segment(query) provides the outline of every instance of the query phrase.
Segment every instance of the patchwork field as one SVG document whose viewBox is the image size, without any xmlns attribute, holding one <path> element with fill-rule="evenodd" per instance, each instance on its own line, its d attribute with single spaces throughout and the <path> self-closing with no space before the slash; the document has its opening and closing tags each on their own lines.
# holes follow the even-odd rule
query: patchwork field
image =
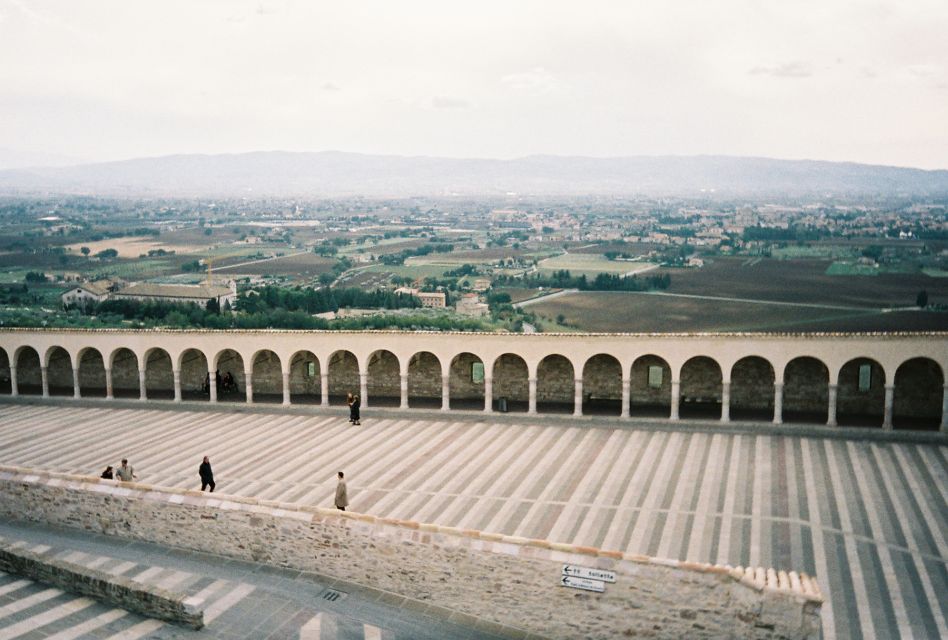
<svg viewBox="0 0 948 640">
<path fill-rule="evenodd" d="M 562 313 L 567 324 L 586 331 L 606 332 L 783 331 L 851 331 L 948 330 L 948 313 L 915 310 L 883 313 L 877 310 L 839 309 L 795 305 L 717 300 L 646 293 L 618 292 L 577 292 L 530 304 L 529 310 L 539 315 L 554 319 Z"/>
<path fill-rule="evenodd" d="M 193 244 L 189 245 L 179 244 L 171 244 L 151 236 L 131 237 L 113 238 L 90 242 L 84 242 L 66 245 L 67 249 L 74 253 L 79 253 L 82 247 L 89 247 L 91 256 L 108 249 L 116 249 L 120 258 L 137 258 L 151 250 L 163 249 L 167 251 L 173 251 L 177 253 L 193 253 L 206 250 L 208 245 Z"/>
<path fill-rule="evenodd" d="M 585 275 L 592 277 L 599 273 L 624 274 L 629 274 L 647 270 L 655 267 L 651 263 L 643 262 L 611 261 L 601 254 L 579 254 L 567 253 L 541 260 L 537 266 L 541 274 L 548 275 L 555 271 L 566 269 L 574 276 Z"/>
<path fill-rule="evenodd" d="M 220 274 L 273 275 L 280 275 L 293 276 L 299 279 L 308 279 L 322 274 L 331 272 L 335 259 L 320 256 L 307 252 L 292 255 L 222 267 L 214 267 L 214 272 Z"/>
</svg>

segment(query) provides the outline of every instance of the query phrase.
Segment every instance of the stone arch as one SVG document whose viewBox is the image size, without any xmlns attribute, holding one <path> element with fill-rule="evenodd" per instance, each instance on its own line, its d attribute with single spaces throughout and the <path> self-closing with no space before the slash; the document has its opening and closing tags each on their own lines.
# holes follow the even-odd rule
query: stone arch
<svg viewBox="0 0 948 640">
<path fill-rule="evenodd" d="M 42 386 L 41 359 L 37 350 L 29 346 L 23 346 L 14 352 L 13 360 L 16 366 L 16 372 L 18 393 L 24 395 L 41 395 L 43 391 Z"/>
<path fill-rule="evenodd" d="M 340 350 L 331 354 L 328 360 L 327 369 L 329 376 L 329 396 L 330 404 L 337 405 L 345 405 L 348 393 L 358 394 L 360 390 L 359 363 L 357 358 L 352 352 L 345 350 Z"/>
<path fill-rule="evenodd" d="M 401 397 L 400 364 L 397 356 L 390 351 L 382 349 L 374 352 L 369 355 L 366 366 L 367 380 L 367 394 L 369 403 L 373 406 L 382 406 L 395 407 L 399 406 Z"/>
<path fill-rule="evenodd" d="M 582 377 L 583 381 L 583 414 L 620 415 L 622 408 L 622 366 L 618 359 L 609 354 L 600 353 L 588 358 L 584 364 Z"/>
<path fill-rule="evenodd" d="M 481 358 L 471 352 L 463 352 L 453 357 L 449 369 L 449 400 L 451 409 L 483 409 L 485 388 L 484 379 L 486 375 L 485 365 Z"/>
<path fill-rule="evenodd" d="M 630 380 L 630 414 L 636 415 L 662 417 L 666 418 L 670 416 L 672 371 L 668 361 L 652 353 L 638 357 L 632 364 Z"/>
<path fill-rule="evenodd" d="M 928 357 L 917 357 L 905 361 L 899 365 L 894 377 L 893 427 L 899 429 L 938 430 L 941 424 L 942 414 L 944 375 L 938 363 Z"/>
<path fill-rule="evenodd" d="M 214 367 L 217 374 L 217 401 L 240 402 L 246 402 L 246 380 L 244 359 L 240 353 L 233 349 L 227 348 L 218 352 L 214 358 Z M 224 381 L 228 373 L 233 377 L 235 388 L 226 386 Z"/>
<path fill-rule="evenodd" d="M 145 375 L 145 397 L 150 400 L 174 400 L 173 361 L 168 352 L 162 348 L 155 347 L 147 351 L 143 359 Z"/>
<path fill-rule="evenodd" d="M 521 356 L 511 353 L 504 353 L 495 359 L 491 368 L 492 390 L 492 397 L 491 401 L 496 409 L 508 411 L 526 412 L 529 407 L 529 369 L 527 363 Z"/>
<path fill-rule="evenodd" d="M 12 393 L 12 381 L 9 355 L 7 353 L 5 349 L 0 348 L 0 394 L 8 395 Z"/>
<path fill-rule="evenodd" d="M 407 364 L 409 403 L 410 408 L 442 408 L 442 364 L 438 357 L 431 352 L 423 351 L 413 354 Z"/>
<path fill-rule="evenodd" d="M 758 356 L 746 356 L 735 362 L 731 369 L 730 380 L 730 419 L 741 420 L 772 421 L 774 416 L 774 394 L 775 372 L 773 365 L 765 358 Z"/>
<path fill-rule="evenodd" d="M 319 360 L 313 352 L 306 350 L 301 350 L 293 354 L 289 359 L 289 379 L 291 403 L 298 404 L 319 404 L 321 400 L 321 369 Z"/>
<path fill-rule="evenodd" d="M 69 353 L 61 346 L 53 346 L 46 353 L 48 390 L 51 396 L 74 396 L 74 383 L 72 367 L 72 359 Z"/>
<path fill-rule="evenodd" d="M 117 398 L 140 398 L 139 358 L 131 349 L 124 347 L 113 350 L 109 357 L 109 366 L 111 372 L 113 391 L 113 396 Z"/>
<path fill-rule="evenodd" d="M 837 406 L 837 424 L 849 426 L 881 426 L 883 421 L 886 379 L 884 368 L 875 360 L 863 357 L 848 360 L 841 368 L 838 377 Z M 860 380 L 864 366 L 868 372 L 868 388 L 862 389 Z"/>
<path fill-rule="evenodd" d="M 207 355 L 198 348 L 187 348 L 179 354 L 177 367 L 179 372 L 182 399 L 190 401 L 209 401 L 209 377 L 208 373 L 209 369 Z"/>
<path fill-rule="evenodd" d="M 720 365 L 713 358 L 706 356 L 695 356 L 686 361 L 682 366 L 680 374 L 680 401 L 679 414 L 681 418 L 721 419 L 721 406 L 723 375 Z"/>
<path fill-rule="evenodd" d="M 801 356 L 790 360 L 784 368 L 783 409 L 783 421 L 825 424 L 828 418 L 828 389 L 830 374 L 827 365 L 817 358 L 809 356 Z"/>
<path fill-rule="evenodd" d="M 81 397 L 106 397 L 106 381 L 105 364 L 102 354 L 96 348 L 83 348 L 77 356 L 80 393 Z"/>
<path fill-rule="evenodd" d="M 271 350 L 263 349 L 256 352 L 252 357 L 251 364 L 252 371 L 251 376 L 253 392 L 253 401 L 260 402 L 282 403 L 283 398 L 282 365 L 278 355 Z"/>
<path fill-rule="evenodd" d="M 558 413 L 572 413 L 574 409 L 575 387 L 575 372 L 572 362 L 567 358 L 559 354 L 550 354 L 543 358 L 537 365 L 537 412 Z"/>
</svg>

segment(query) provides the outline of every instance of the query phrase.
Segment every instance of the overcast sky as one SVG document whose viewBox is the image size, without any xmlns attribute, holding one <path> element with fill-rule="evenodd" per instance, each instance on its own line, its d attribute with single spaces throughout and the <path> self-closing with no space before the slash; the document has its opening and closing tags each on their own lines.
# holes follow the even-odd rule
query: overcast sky
<svg viewBox="0 0 948 640">
<path fill-rule="evenodd" d="M 570 155 L 719 154 L 839 160 L 948 169 L 948 0 L 817 0 L 573 1 L 292 1 L 0 0 L 0 147 L 100 160 L 191 152 L 215 153 L 275 149 L 508 158 L 537 153 Z"/>
</svg>

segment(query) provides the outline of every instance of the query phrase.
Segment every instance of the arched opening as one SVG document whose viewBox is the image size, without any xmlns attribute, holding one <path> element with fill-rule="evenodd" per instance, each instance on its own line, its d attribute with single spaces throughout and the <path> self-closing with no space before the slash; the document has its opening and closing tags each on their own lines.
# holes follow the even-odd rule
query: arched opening
<svg viewBox="0 0 948 640">
<path fill-rule="evenodd" d="M 78 360 L 80 395 L 84 397 L 106 397 L 106 379 L 104 359 L 99 351 L 93 348 L 86 348 L 79 353 Z"/>
<path fill-rule="evenodd" d="M 140 398 L 139 364 L 137 355 L 129 349 L 123 347 L 114 351 L 111 356 L 111 362 L 113 394 L 114 398 Z"/>
<path fill-rule="evenodd" d="M 597 354 L 586 361 L 583 370 L 583 414 L 614 415 L 621 415 L 622 383 L 622 366 L 614 356 L 607 354 Z"/>
<path fill-rule="evenodd" d="M 837 397 L 837 423 L 842 426 L 881 426 L 883 421 L 885 388 L 885 371 L 876 361 L 866 358 L 856 358 L 846 363 L 839 372 Z"/>
<path fill-rule="evenodd" d="M 179 362 L 180 379 L 182 399 L 190 401 L 209 401 L 209 372 L 207 357 L 203 352 L 197 349 L 191 348 L 182 352 Z"/>
<path fill-rule="evenodd" d="M 246 402 L 246 378 L 243 357 L 236 351 L 232 349 L 225 349 L 216 355 L 217 391 L 217 400 L 225 402 Z"/>
<path fill-rule="evenodd" d="M 795 358 L 788 363 L 784 370 L 783 409 L 783 422 L 791 422 L 825 424 L 828 418 L 828 396 L 829 370 L 823 362 L 813 357 L 804 356 Z"/>
<path fill-rule="evenodd" d="M 679 414 L 681 418 L 720 419 L 721 415 L 721 400 L 723 376 L 719 364 L 712 358 L 705 356 L 697 356 L 686 361 L 682 368 L 680 376 L 680 399 Z"/>
<path fill-rule="evenodd" d="M 401 388 L 400 381 L 400 365 L 398 359 L 392 352 L 385 350 L 374 351 L 368 358 L 367 365 L 367 392 L 369 403 L 374 407 L 397 407 L 400 403 Z"/>
<path fill-rule="evenodd" d="M 494 410 L 516 412 L 526 412 L 529 408 L 529 374 L 528 367 L 524 359 L 516 354 L 507 353 L 496 358 L 493 364 L 491 376 L 492 380 L 492 401 Z"/>
<path fill-rule="evenodd" d="M 440 360 L 433 354 L 429 352 L 420 352 L 415 354 L 410 358 L 407 369 L 408 375 L 409 408 L 440 408 L 442 404 L 442 368 Z"/>
<path fill-rule="evenodd" d="M 330 405 L 347 405 L 347 394 L 359 395 L 360 389 L 360 384 L 358 360 L 355 355 L 348 351 L 335 351 L 330 357 L 328 364 Z"/>
<path fill-rule="evenodd" d="M 283 395 L 282 369 L 280 359 L 272 350 L 261 350 L 253 357 L 252 368 L 253 401 L 258 402 L 282 403 Z"/>
<path fill-rule="evenodd" d="M 40 357 L 37 351 L 31 347 L 23 347 L 13 354 L 15 356 L 18 393 L 22 395 L 42 395 L 42 378 Z"/>
<path fill-rule="evenodd" d="M 154 348 L 146 352 L 144 360 L 145 364 L 145 395 L 148 400 L 174 400 L 174 392 L 173 365 L 170 355 L 164 349 Z"/>
<path fill-rule="evenodd" d="M 451 362 L 449 370 L 449 400 L 451 409 L 484 409 L 484 389 L 485 369 L 483 361 L 477 356 L 468 352 L 464 352 L 454 357 Z"/>
<path fill-rule="evenodd" d="M 6 394 L 8 395 L 12 393 L 12 382 L 9 356 L 4 349 L 0 348 L 0 394 Z"/>
<path fill-rule="evenodd" d="M 737 361 L 732 368 L 730 380 L 730 418 L 737 420 L 772 421 L 774 416 L 774 392 L 775 372 L 770 362 L 762 357 L 748 356 Z"/>
<path fill-rule="evenodd" d="M 670 366 L 663 358 L 650 354 L 639 357 L 634 361 L 631 369 L 630 386 L 630 414 L 637 416 L 650 416 L 668 418 L 670 414 L 671 400 L 671 385 L 672 375 Z"/>
<path fill-rule="evenodd" d="M 944 377 L 941 369 L 935 361 L 929 358 L 920 357 L 904 361 L 896 371 L 894 381 L 893 427 L 903 429 L 928 430 L 939 430 L 941 421 Z"/>
<path fill-rule="evenodd" d="M 321 370 L 318 358 L 310 350 L 296 352 L 290 359 L 290 388 L 291 404 L 319 404 L 321 400 Z"/>
<path fill-rule="evenodd" d="M 47 353 L 47 375 L 49 394 L 52 396 L 74 396 L 74 383 L 72 367 L 72 360 L 68 352 L 61 347 L 53 347 Z"/>
<path fill-rule="evenodd" d="M 572 363 L 565 357 L 558 354 L 547 355 L 537 366 L 537 411 L 548 413 L 572 413 L 574 409 L 575 387 L 575 373 Z"/>
</svg>

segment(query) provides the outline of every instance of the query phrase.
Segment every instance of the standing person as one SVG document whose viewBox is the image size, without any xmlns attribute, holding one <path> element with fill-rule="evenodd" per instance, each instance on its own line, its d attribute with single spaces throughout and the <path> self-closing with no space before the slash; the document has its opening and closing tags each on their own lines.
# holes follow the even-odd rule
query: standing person
<svg viewBox="0 0 948 640">
<path fill-rule="evenodd" d="M 345 511 L 349 503 L 347 495 L 347 486 L 345 481 L 343 471 L 338 471 L 338 480 L 336 489 L 334 502 L 337 509 Z"/>
<path fill-rule="evenodd" d="M 361 404 L 360 399 L 358 395 L 354 395 L 353 398 L 352 403 L 350 406 L 350 421 L 355 425 L 360 425 L 360 408 Z"/>
<path fill-rule="evenodd" d="M 350 411 L 350 415 L 349 422 L 352 423 L 354 422 L 354 407 L 353 409 L 354 397 L 350 391 L 347 395 L 347 399 L 346 401 Z"/>
<path fill-rule="evenodd" d="M 137 477 L 132 466 L 128 464 L 128 459 L 122 459 L 120 467 L 116 471 L 117 478 L 123 481 L 132 481 L 137 478 Z"/>
<path fill-rule="evenodd" d="M 204 456 L 201 464 L 199 467 L 199 473 L 202 484 L 201 489 L 202 493 L 209 485 L 211 494 L 214 490 L 216 485 L 214 481 L 212 468 L 208 456 Z"/>
<path fill-rule="evenodd" d="M 105 479 L 114 479 L 113 468 L 110 464 L 105 469 L 100 476 L 100 478 Z"/>
</svg>

